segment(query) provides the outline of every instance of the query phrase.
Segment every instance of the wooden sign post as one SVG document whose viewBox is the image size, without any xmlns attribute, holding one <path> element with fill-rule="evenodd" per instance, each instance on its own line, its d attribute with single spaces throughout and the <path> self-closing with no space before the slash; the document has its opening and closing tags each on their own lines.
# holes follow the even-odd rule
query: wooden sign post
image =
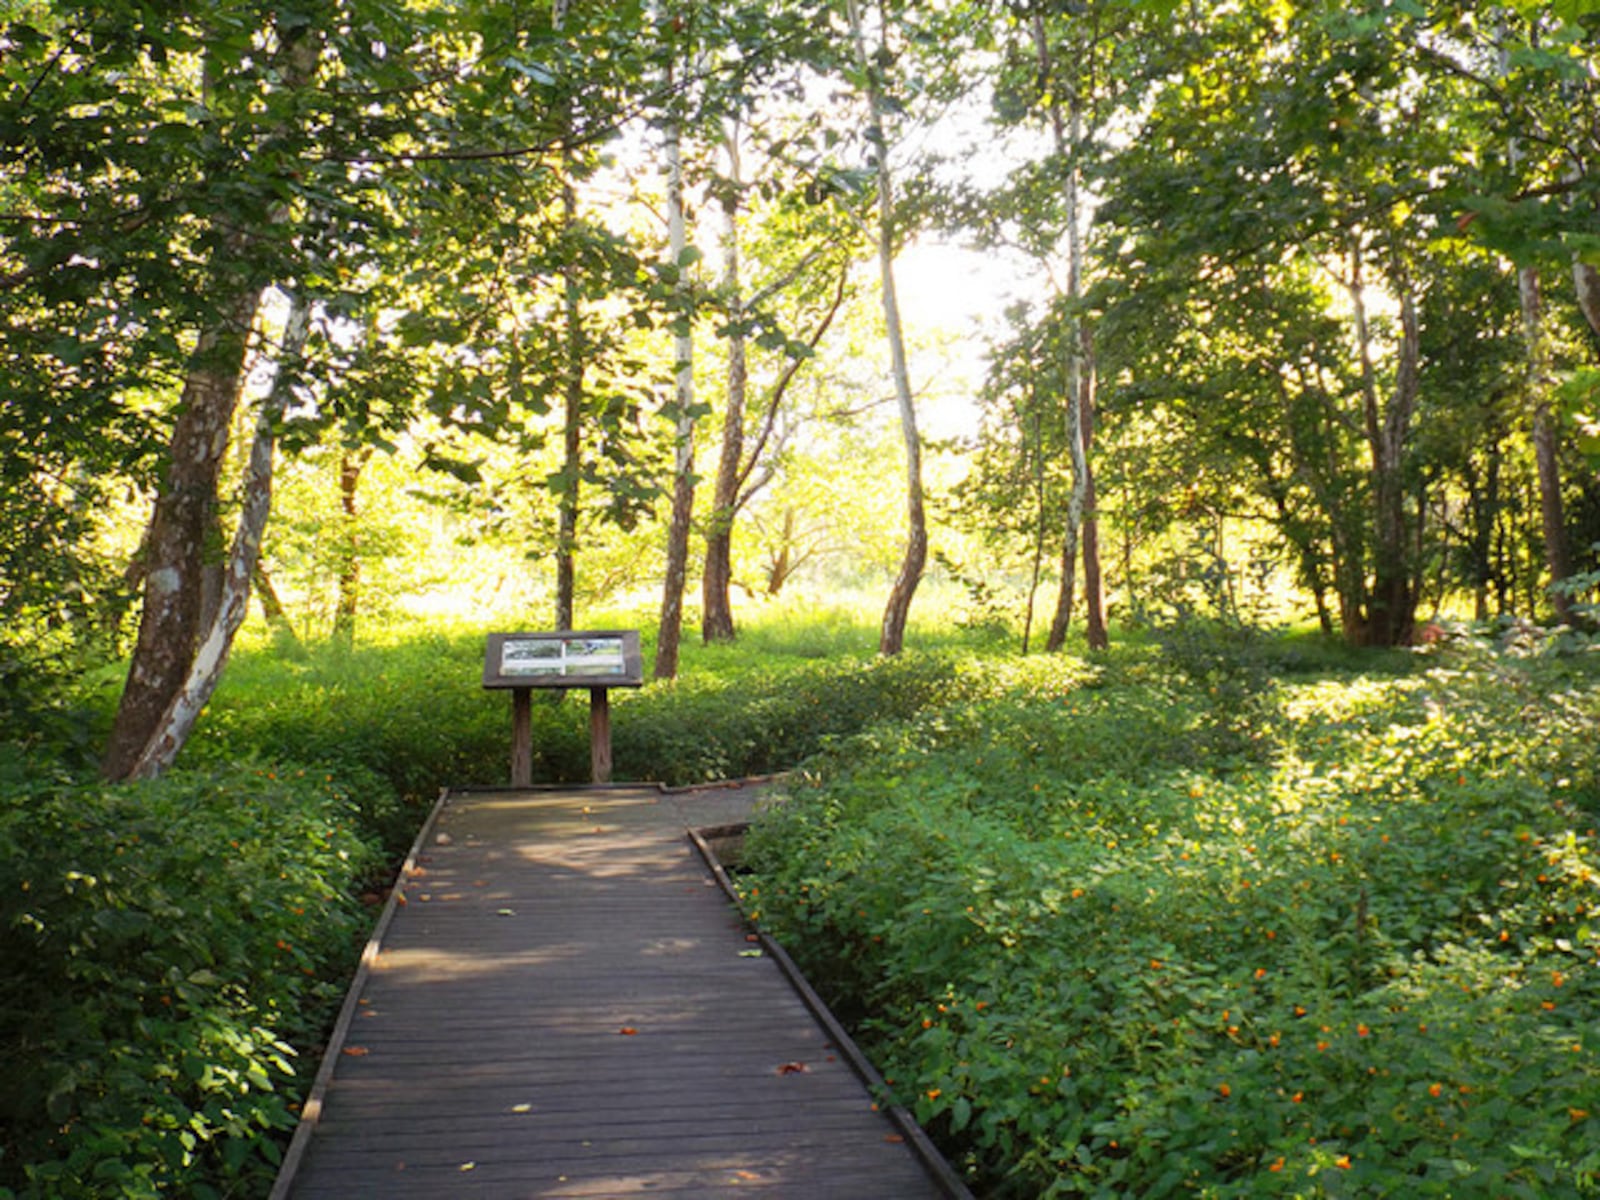
<svg viewBox="0 0 1600 1200">
<path fill-rule="evenodd" d="M 610 688 L 643 686 L 643 671 L 638 631 L 573 631 L 542 633 L 490 633 L 482 683 L 486 689 L 511 689 L 513 702 L 511 776 L 513 787 L 529 787 L 532 782 L 532 690 L 588 688 L 590 695 L 591 776 L 594 783 L 609 783 L 612 769 L 611 726 L 609 695 Z"/>
</svg>

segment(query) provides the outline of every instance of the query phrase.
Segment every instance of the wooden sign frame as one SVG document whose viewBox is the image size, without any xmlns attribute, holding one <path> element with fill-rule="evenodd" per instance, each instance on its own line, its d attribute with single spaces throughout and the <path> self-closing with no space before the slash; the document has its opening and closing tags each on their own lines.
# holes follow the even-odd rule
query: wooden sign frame
<svg viewBox="0 0 1600 1200">
<path fill-rule="evenodd" d="M 489 633 L 482 681 L 484 689 L 510 689 L 513 697 L 513 726 L 511 772 L 513 787 L 529 787 L 532 781 L 531 692 L 535 689 L 561 689 L 588 688 L 590 695 L 591 776 L 595 783 L 610 782 L 612 763 L 609 688 L 642 686 L 644 681 L 638 630 Z"/>
</svg>

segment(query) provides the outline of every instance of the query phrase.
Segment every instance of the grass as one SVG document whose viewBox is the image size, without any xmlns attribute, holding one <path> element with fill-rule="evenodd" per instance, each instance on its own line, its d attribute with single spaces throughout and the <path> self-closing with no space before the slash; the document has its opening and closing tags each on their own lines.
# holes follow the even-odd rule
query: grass
<svg viewBox="0 0 1600 1200">
<path fill-rule="evenodd" d="M 617 776 L 680 783 L 800 767 L 792 803 L 751 839 L 762 873 L 749 898 L 854 1021 L 903 1096 L 992 1195 L 1554 1195 L 1595 1191 L 1600 991 L 1593 959 L 1596 673 L 1581 660 L 1523 661 L 1463 645 L 1430 660 L 1331 653 L 1315 643 L 1175 629 L 1129 641 L 1110 656 L 1018 659 L 973 631 L 921 629 L 904 657 L 878 661 L 874 621 L 844 610 L 783 606 L 731 646 L 684 645 L 682 678 L 618 696 L 614 727 Z M 158 784 L 113 788 L 94 781 L 90 754 L 109 708 L 50 696 L 14 713 L 0 763 L 0 1050 L 12 1066 L 0 1112 L 0 1197 L 264 1195 L 370 916 L 363 902 L 441 787 L 504 782 L 509 748 L 508 700 L 480 689 L 482 629 L 387 630 L 351 653 L 282 658 L 263 643 L 243 648 L 176 772 Z M 588 770 L 584 703 L 535 705 L 538 778 L 581 780 Z M 623 612 L 588 622 L 598 628 L 648 624 Z"/>
</svg>

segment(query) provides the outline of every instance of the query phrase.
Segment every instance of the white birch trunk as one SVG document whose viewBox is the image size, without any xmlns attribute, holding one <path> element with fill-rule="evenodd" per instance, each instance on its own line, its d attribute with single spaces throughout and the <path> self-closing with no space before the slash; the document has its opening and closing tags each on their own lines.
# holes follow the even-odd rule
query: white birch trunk
<svg viewBox="0 0 1600 1200">
<path fill-rule="evenodd" d="M 286 406 L 290 391 L 283 365 L 300 357 L 308 332 L 309 308 L 297 295 L 292 301 L 284 333 L 277 377 L 259 412 L 251 452 L 242 483 L 242 506 L 225 573 L 219 606 L 196 651 L 184 684 L 168 705 L 158 725 L 127 774 L 131 778 L 153 778 L 163 773 L 175 760 L 219 682 L 235 636 L 247 613 L 250 589 L 271 507 L 275 444 L 274 425 Z"/>
</svg>

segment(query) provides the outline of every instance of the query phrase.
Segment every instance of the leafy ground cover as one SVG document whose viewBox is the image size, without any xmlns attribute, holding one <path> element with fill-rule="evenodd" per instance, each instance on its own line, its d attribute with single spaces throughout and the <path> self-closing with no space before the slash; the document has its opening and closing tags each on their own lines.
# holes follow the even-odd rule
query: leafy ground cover
<svg viewBox="0 0 1600 1200">
<path fill-rule="evenodd" d="M 303 1051 L 315 1046 L 342 992 L 367 915 L 357 895 L 379 862 L 378 844 L 360 829 L 361 807 L 329 773 L 251 766 L 185 774 L 157 785 L 118 787 L 60 783 L 8 789 L 0 806 L 0 1047 L 7 1079 L 0 1093 L 0 1183 L 37 1197 L 266 1194 L 303 1080 Z"/>
<path fill-rule="evenodd" d="M 481 690 L 482 631 L 409 630 L 357 652 L 285 659 L 263 650 L 239 657 L 175 773 L 155 784 L 111 787 L 95 779 L 93 752 L 107 712 L 36 680 L 5 692 L 0 759 L 0 1057 L 7 1067 L 0 1099 L 0 1198 L 264 1196 L 373 914 L 373 894 L 441 787 L 505 782 L 510 741 L 507 698 Z M 932 702 L 984 694 L 997 686 L 958 646 L 877 662 L 871 629 L 823 612 L 748 636 L 746 647 L 689 650 L 684 680 L 619 697 L 614 718 L 617 776 L 680 783 L 784 769 L 884 715 L 907 720 Z M 586 704 L 576 698 L 536 707 L 537 779 L 554 783 L 587 777 Z"/>
<path fill-rule="evenodd" d="M 1303 673 L 1203 639 L 1174 640 L 1161 655 L 1122 653 L 1092 669 L 1047 664 L 1008 690 L 865 731 L 816 760 L 790 801 L 751 831 L 746 901 L 856 1027 L 894 1088 L 990 1196 L 1544 1197 L 1600 1194 L 1600 873 L 1595 828 L 1600 822 L 1600 670 L 1588 660 L 1519 659 L 1462 642 L 1405 673 Z"/>
</svg>

